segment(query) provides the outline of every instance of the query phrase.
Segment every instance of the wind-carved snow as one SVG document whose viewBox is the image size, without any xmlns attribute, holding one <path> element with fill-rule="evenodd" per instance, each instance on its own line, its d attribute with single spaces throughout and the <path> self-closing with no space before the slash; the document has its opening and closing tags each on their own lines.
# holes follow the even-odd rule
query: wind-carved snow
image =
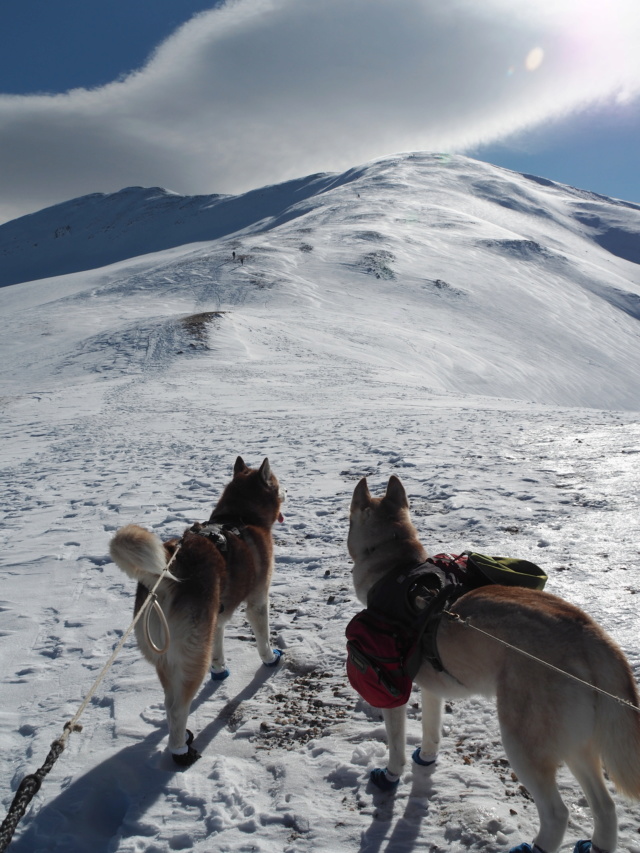
<svg viewBox="0 0 640 853">
<path fill-rule="evenodd" d="M 353 692 L 346 681 L 344 627 L 359 608 L 353 594 L 346 544 L 349 499 L 360 476 L 379 494 L 393 472 L 406 486 L 419 532 L 429 552 L 475 550 L 533 559 L 549 573 L 548 589 L 587 609 L 622 645 L 640 679 L 637 633 L 640 555 L 637 474 L 640 456 L 638 266 L 605 250 L 573 213 L 595 204 L 600 228 L 638 228 L 636 208 L 463 159 L 405 155 L 360 168 L 303 200 L 304 210 L 283 210 L 280 223 L 138 257 L 99 269 L 5 287 L 0 293 L 5 329 L 1 347 L 3 438 L 0 614 L 2 689 L 0 799 L 7 808 L 22 777 L 40 765 L 131 620 L 134 586 L 108 559 L 108 540 L 118 527 L 134 520 L 166 538 L 209 516 L 239 453 L 252 465 L 268 456 L 287 493 L 284 523 L 276 528 L 276 570 L 272 590 L 272 641 L 287 653 L 276 671 L 262 668 L 242 612 L 227 630 L 230 679 L 203 685 L 189 719 L 203 758 L 186 772 L 178 772 L 166 752 L 167 733 L 161 686 L 131 640 L 125 646 L 16 833 L 15 852 L 289 851 L 504 850 L 534 836 L 538 815 L 504 758 L 492 703 L 480 699 L 448 703 L 440 761 L 432 772 L 408 764 L 395 799 L 370 790 L 367 773 L 386 760 L 382 717 Z M 590 813 L 573 779 L 562 771 L 561 790 L 572 814 L 565 848 L 591 833 Z M 618 798 L 621 850 L 640 853 L 637 807 Z M 418 693 L 409 703 L 408 754 L 420 741 Z M 241 221 L 253 221 L 249 201 Z"/>
</svg>

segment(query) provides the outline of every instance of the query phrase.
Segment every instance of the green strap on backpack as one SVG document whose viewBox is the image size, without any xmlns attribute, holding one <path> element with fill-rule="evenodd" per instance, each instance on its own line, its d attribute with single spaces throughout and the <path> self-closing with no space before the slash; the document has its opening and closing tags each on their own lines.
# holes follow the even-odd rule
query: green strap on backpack
<svg viewBox="0 0 640 853">
<path fill-rule="evenodd" d="M 518 586 L 540 590 L 544 589 L 547 580 L 547 576 L 540 567 L 530 561 L 514 558 L 488 556 L 474 552 L 465 552 L 468 557 L 468 567 L 481 573 L 489 582 L 509 586 Z"/>
</svg>

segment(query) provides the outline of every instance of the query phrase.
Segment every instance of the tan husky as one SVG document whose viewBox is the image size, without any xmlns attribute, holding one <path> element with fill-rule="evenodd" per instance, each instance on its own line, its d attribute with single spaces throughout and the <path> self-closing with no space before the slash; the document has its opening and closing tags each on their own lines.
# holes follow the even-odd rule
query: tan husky
<svg viewBox="0 0 640 853">
<path fill-rule="evenodd" d="M 578 781 L 591 807 L 594 823 L 593 840 L 577 842 L 574 853 L 613 853 L 617 843 L 616 808 L 603 779 L 603 764 L 616 788 L 631 798 L 640 799 L 640 721 L 638 692 L 629 666 L 621 650 L 590 617 L 576 607 L 548 593 L 516 587 L 490 585 L 466 593 L 450 609 L 479 628 L 635 706 L 631 708 L 568 678 L 445 616 L 438 629 L 437 643 L 444 670 L 440 673 L 424 661 L 415 680 L 422 693 L 422 744 L 413 756 L 417 764 L 432 764 L 439 748 L 443 698 L 461 698 L 476 694 L 495 696 L 504 749 L 515 773 L 534 798 L 541 826 L 532 846 L 524 842 L 511 852 L 557 853 L 568 823 L 568 813 L 556 785 L 556 769 L 564 762 Z M 353 561 L 353 581 L 358 599 L 366 605 L 368 591 L 382 576 L 401 565 L 420 565 L 427 556 L 410 518 L 407 496 L 399 478 L 391 476 L 384 497 L 372 499 L 365 478 L 356 486 L 351 506 L 348 548 Z M 393 788 L 405 765 L 405 706 L 383 710 L 389 745 L 388 767 L 372 771 L 372 781 L 385 790 Z"/>
<path fill-rule="evenodd" d="M 246 602 L 246 614 L 256 639 L 259 655 L 266 666 L 275 666 L 283 652 L 271 648 L 269 641 L 269 590 L 273 568 L 273 543 L 271 529 L 276 519 L 283 520 L 280 511 L 283 494 L 266 458 L 258 469 L 249 469 L 240 456 L 235 463 L 233 476 L 205 525 L 196 524 L 186 530 L 181 539 L 173 539 L 163 544 L 156 535 L 137 525 L 129 525 L 117 531 L 109 546 L 113 561 L 138 583 L 135 605 L 136 614 L 177 548 L 169 573 L 162 581 L 157 591 L 158 601 L 167 621 L 170 637 L 168 648 L 160 654 L 150 643 L 143 616 L 135 627 L 138 644 L 145 658 L 154 664 L 164 691 L 169 730 L 169 747 L 177 764 L 189 765 L 201 756 L 191 745 L 194 736 L 185 728 L 191 703 L 209 668 L 213 679 L 219 680 L 227 676 L 223 643 L 225 625 L 242 602 Z M 159 631 L 158 616 L 151 620 L 154 636 Z"/>
</svg>

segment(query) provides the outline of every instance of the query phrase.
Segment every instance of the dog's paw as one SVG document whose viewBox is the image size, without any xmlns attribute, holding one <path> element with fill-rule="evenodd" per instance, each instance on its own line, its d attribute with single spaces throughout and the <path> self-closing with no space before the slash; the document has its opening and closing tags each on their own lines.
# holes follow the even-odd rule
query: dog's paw
<svg viewBox="0 0 640 853">
<path fill-rule="evenodd" d="M 194 763 L 201 757 L 201 754 L 191 746 L 194 739 L 193 733 L 188 729 L 186 729 L 185 747 L 187 747 L 187 751 L 183 753 L 172 753 L 173 761 L 180 766 L 185 767 L 191 766 Z"/>
<path fill-rule="evenodd" d="M 376 768 L 370 772 L 370 781 L 380 790 L 386 792 L 395 790 L 399 783 L 399 779 L 392 780 L 388 777 L 386 769 Z"/>
<path fill-rule="evenodd" d="M 185 767 L 189 767 L 201 758 L 201 754 L 191 746 L 189 745 L 186 753 L 182 754 L 178 754 L 172 753 L 173 760 L 178 766 Z"/>
<path fill-rule="evenodd" d="M 227 667 L 220 671 L 215 671 L 211 668 L 211 679 L 214 681 L 221 681 L 229 677 L 230 673 Z"/>
<path fill-rule="evenodd" d="M 275 668 L 278 664 L 284 655 L 284 651 L 277 649 L 272 649 L 273 653 L 275 656 L 274 660 L 268 663 L 264 662 L 264 666 L 271 668 Z"/>
<path fill-rule="evenodd" d="M 591 851 L 595 851 L 596 848 L 594 848 L 591 841 L 587 840 L 581 840 L 576 843 L 573 853 L 591 853 Z"/>
<path fill-rule="evenodd" d="M 436 762 L 436 758 L 426 761 L 422 760 L 421 755 L 420 756 L 421 750 L 419 746 L 412 754 L 412 761 L 416 764 L 423 767 L 433 766 Z"/>
<path fill-rule="evenodd" d="M 534 853 L 534 850 L 538 851 L 540 848 L 533 848 L 530 844 L 526 843 L 522 843 L 516 847 L 510 849 L 509 853 Z"/>
</svg>

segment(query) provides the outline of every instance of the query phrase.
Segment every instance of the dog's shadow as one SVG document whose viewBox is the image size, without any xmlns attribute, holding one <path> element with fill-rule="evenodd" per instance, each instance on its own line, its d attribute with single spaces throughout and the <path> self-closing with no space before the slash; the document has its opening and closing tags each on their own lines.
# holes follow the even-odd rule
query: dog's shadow
<svg viewBox="0 0 640 853">
<path fill-rule="evenodd" d="M 156 832 L 144 816 L 156 802 L 167 795 L 175 796 L 175 775 L 189 770 L 177 766 L 166 751 L 159 751 L 158 746 L 167 735 L 166 722 L 141 741 L 121 749 L 67 786 L 32 817 L 28 814 L 18 826 L 11 847 L 11 853 L 85 853 L 110 853 L 132 836 L 151 836 Z M 216 716 L 196 737 L 194 744 L 203 755 L 201 760 L 210 762 L 212 758 L 206 751 L 241 702 L 250 699 L 274 672 L 261 666 L 249 684 L 225 703 Z M 192 704 L 192 711 L 212 697 L 221 685 L 210 681 L 202 689 Z M 53 769 L 64 772 L 64 763 L 74 760 L 65 751 Z M 48 787 L 56 783 L 55 772 L 43 781 L 42 792 L 46 794 Z M 72 771 L 67 763 L 67 773 Z"/>
<path fill-rule="evenodd" d="M 403 814 L 397 819 L 389 836 L 389 826 L 393 823 L 395 806 L 397 801 L 395 795 L 380 792 L 369 782 L 368 790 L 372 792 L 375 809 L 374 820 L 361 837 L 360 853 L 377 853 L 382 850 L 386 853 L 397 853 L 409 851 L 415 846 L 419 836 L 422 822 L 428 813 L 428 803 L 433 793 L 432 770 L 421 770 L 414 770 L 411 788 Z"/>
<path fill-rule="evenodd" d="M 196 735 L 193 745 L 199 752 L 203 753 L 223 728 L 228 725 L 231 718 L 242 702 L 249 700 L 255 695 L 265 682 L 282 668 L 285 664 L 280 663 L 278 667 L 272 668 L 261 666 L 255 673 L 251 681 L 238 693 L 232 698 L 228 699 L 220 709 L 215 719 L 208 723 L 203 730 Z M 226 682 L 215 682 L 210 680 L 193 700 L 191 710 L 192 712 L 209 700 Z"/>
</svg>

